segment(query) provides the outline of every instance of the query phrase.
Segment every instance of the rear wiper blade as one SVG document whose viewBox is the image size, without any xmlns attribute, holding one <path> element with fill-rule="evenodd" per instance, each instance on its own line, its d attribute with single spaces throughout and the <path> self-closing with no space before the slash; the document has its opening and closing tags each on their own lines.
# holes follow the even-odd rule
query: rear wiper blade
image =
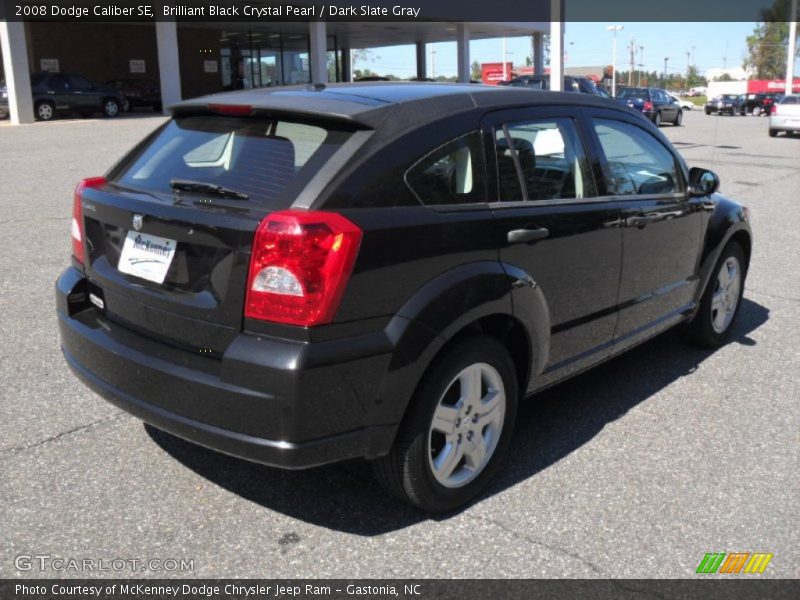
<svg viewBox="0 0 800 600">
<path fill-rule="evenodd" d="M 250 195 L 215 184 L 191 180 L 177 179 L 171 179 L 169 183 L 170 187 L 175 190 L 195 192 L 208 193 L 227 198 L 241 200 L 248 200 Z"/>
</svg>

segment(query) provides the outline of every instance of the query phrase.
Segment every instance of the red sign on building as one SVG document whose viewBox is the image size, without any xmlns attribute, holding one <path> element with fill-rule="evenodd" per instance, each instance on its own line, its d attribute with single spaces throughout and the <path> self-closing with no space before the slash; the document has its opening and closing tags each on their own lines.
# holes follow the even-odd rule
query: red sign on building
<svg viewBox="0 0 800 600">
<path fill-rule="evenodd" d="M 497 62 L 495 63 L 483 63 L 481 66 L 481 76 L 483 84 L 492 85 L 496 85 L 502 81 L 508 80 L 512 78 L 513 62 L 505 62 L 505 70 L 502 62 Z"/>
<path fill-rule="evenodd" d="M 786 80 L 751 80 L 747 82 L 747 93 L 785 93 L 786 87 Z M 792 83 L 792 93 L 800 93 L 800 79 L 794 79 Z"/>
</svg>

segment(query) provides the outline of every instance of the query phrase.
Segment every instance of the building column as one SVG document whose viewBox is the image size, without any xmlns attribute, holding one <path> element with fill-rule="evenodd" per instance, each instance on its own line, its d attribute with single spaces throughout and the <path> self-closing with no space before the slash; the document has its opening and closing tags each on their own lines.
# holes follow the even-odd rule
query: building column
<svg viewBox="0 0 800 600">
<path fill-rule="evenodd" d="M 425 42 L 418 41 L 416 44 L 416 76 L 418 80 L 423 80 L 427 78 L 427 50 Z"/>
<path fill-rule="evenodd" d="M 544 35 L 540 32 L 535 32 L 532 37 L 533 62 L 534 74 L 539 75 L 544 74 Z"/>
<path fill-rule="evenodd" d="M 341 48 L 341 64 L 342 82 L 352 82 L 352 52 L 350 48 Z"/>
<path fill-rule="evenodd" d="M 468 23 L 458 23 L 456 35 L 457 43 L 457 71 L 458 81 L 464 83 L 469 83 L 470 79 L 470 32 Z"/>
<path fill-rule="evenodd" d="M 34 111 L 30 78 L 28 53 L 25 26 L 25 22 L 13 22 L 1 21 L 0 26 L 0 45 L 2 49 L 4 73 L 7 86 L 11 123 L 14 125 L 30 123 L 34 123 Z"/>
<path fill-rule="evenodd" d="M 328 82 L 327 56 L 327 30 L 325 21 L 309 21 L 309 52 L 311 83 L 316 84 L 324 84 Z"/>
<path fill-rule="evenodd" d="M 161 97 L 163 113 L 167 114 L 167 106 L 182 101 L 179 55 L 177 31 L 177 24 L 173 21 L 158 21 L 155 23 L 156 29 L 156 35 Z"/>
<path fill-rule="evenodd" d="M 555 91 L 563 91 L 564 87 L 564 64 L 563 60 L 564 50 L 563 44 L 564 38 L 563 5 L 561 0 L 551 0 L 551 22 L 550 45 L 550 90 Z"/>
</svg>

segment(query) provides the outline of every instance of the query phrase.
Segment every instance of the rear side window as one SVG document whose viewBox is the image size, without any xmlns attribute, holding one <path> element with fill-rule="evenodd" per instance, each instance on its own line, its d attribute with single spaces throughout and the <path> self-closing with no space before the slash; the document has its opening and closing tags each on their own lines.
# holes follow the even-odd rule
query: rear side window
<svg viewBox="0 0 800 600">
<path fill-rule="evenodd" d="M 595 196 L 594 184 L 574 121 L 567 118 L 557 118 L 507 124 L 495 130 L 495 143 L 497 159 L 499 201 L 578 199 Z"/>
<path fill-rule="evenodd" d="M 212 116 L 178 117 L 170 122 L 150 144 L 128 159 L 113 179 L 117 184 L 135 189 L 171 193 L 170 179 L 183 179 L 218 185 L 246 194 L 254 201 L 271 202 L 292 182 L 310 179 L 351 135 L 348 131 L 333 129 L 320 125 L 260 118 L 243 118 Z"/>
<path fill-rule="evenodd" d="M 678 175 L 676 160 L 672 153 L 657 139 L 650 133 L 638 127 L 625 122 L 607 119 L 594 119 L 594 127 L 607 162 L 608 170 L 606 180 L 609 195 L 668 194 L 680 192 L 681 181 Z"/>
<path fill-rule="evenodd" d="M 478 132 L 471 132 L 441 146 L 417 162 L 406 174 L 405 181 L 420 201 L 427 205 L 446 205 L 485 202 L 481 137 Z"/>
<path fill-rule="evenodd" d="M 781 104 L 798 104 L 798 97 L 796 96 L 785 96 L 781 102 Z"/>
</svg>

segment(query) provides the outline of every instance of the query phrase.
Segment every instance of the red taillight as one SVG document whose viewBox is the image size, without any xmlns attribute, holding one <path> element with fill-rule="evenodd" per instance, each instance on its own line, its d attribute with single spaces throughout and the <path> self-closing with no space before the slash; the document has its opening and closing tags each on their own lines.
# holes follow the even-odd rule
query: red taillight
<svg viewBox="0 0 800 600">
<path fill-rule="evenodd" d="M 245 311 L 245 317 L 295 325 L 310 326 L 328 323 L 333 319 L 355 262 L 363 232 L 347 219 L 336 213 L 317 211 L 287 210 L 271 214 L 261 222 L 255 234 L 250 263 Z"/>
<path fill-rule="evenodd" d="M 85 258 L 84 245 L 84 226 L 83 221 L 82 198 L 83 190 L 89 188 L 96 188 L 101 187 L 107 183 L 105 177 L 93 177 L 85 179 L 78 184 L 74 191 L 72 217 L 71 226 L 72 254 L 80 263 L 84 263 Z"/>
<path fill-rule="evenodd" d="M 644 111 L 652 111 L 654 106 L 652 102 L 650 101 L 645 101 L 643 107 Z"/>
<path fill-rule="evenodd" d="M 219 114 L 229 116 L 249 116 L 252 112 L 252 107 L 249 105 L 236 105 L 214 104 L 209 104 L 208 108 L 212 111 Z"/>
</svg>

